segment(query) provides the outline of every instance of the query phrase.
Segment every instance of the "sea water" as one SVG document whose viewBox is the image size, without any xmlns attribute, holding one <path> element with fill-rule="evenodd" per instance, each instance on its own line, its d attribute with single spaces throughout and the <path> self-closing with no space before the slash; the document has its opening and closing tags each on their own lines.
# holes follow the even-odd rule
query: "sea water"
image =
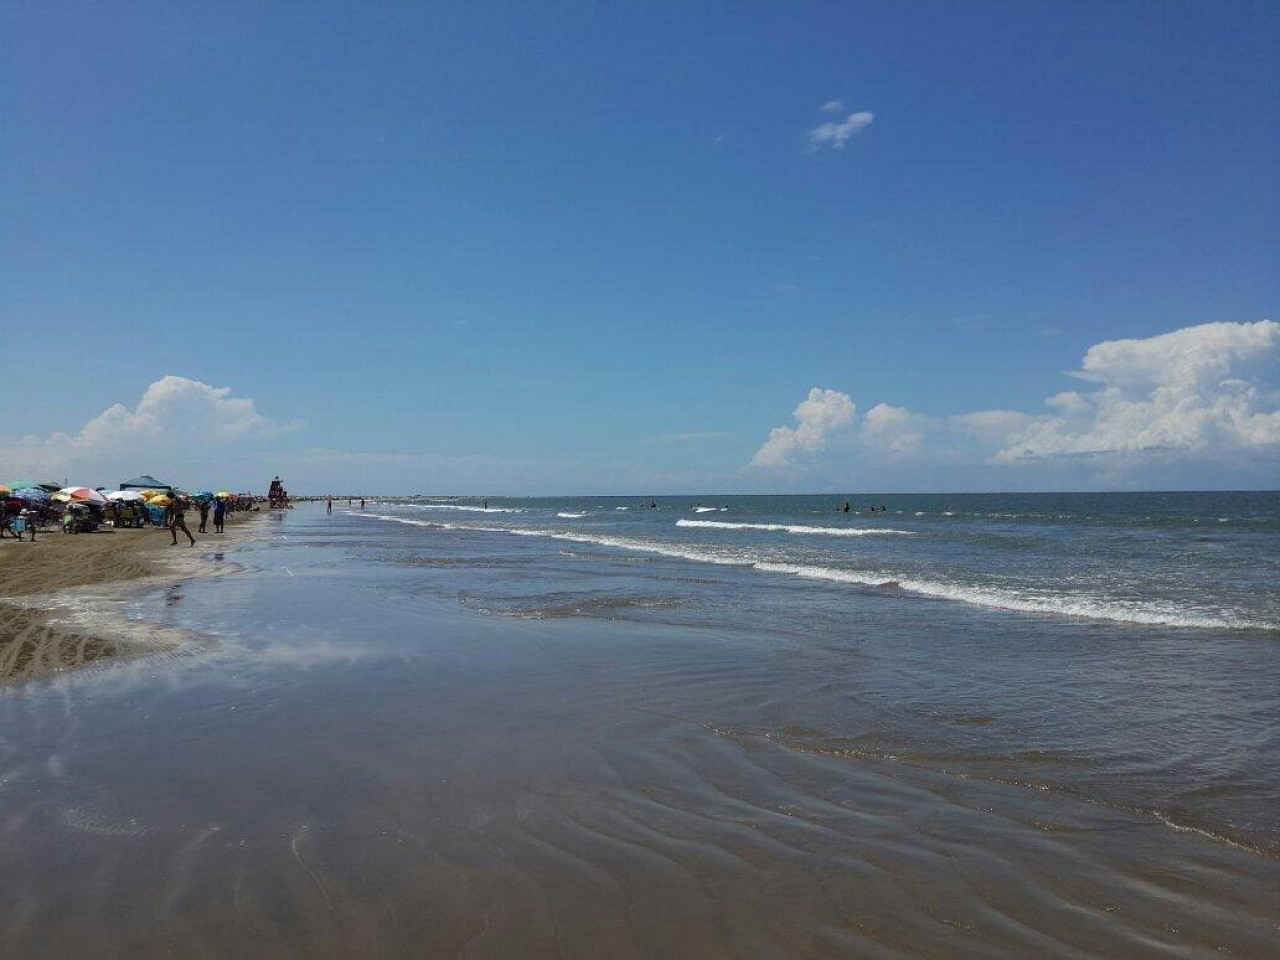
<svg viewBox="0 0 1280 960">
<path fill-rule="evenodd" d="M 880 496 L 516 499 L 405 497 L 274 512 L 207 559 L 230 575 L 179 581 L 123 603 L 129 617 L 190 637 L 184 650 L 0 689 L 0 868 L 10 892 L 0 910 L 0 953 L 25 956 L 157 952 L 174 943 L 193 953 L 530 956 L 1205 955 L 1267 956 L 1280 920 L 1280 633 L 1280 499 L 1274 494 Z"/>
</svg>

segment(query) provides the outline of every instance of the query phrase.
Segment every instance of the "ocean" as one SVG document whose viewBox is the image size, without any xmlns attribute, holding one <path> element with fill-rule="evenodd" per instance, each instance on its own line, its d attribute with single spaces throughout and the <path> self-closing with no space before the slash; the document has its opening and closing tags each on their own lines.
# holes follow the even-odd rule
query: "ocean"
<svg viewBox="0 0 1280 960">
<path fill-rule="evenodd" d="M 273 513 L 209 561 L 227 572 L 109 601 L 130 619 L 190 635 L 185 653 L 108 664 L 0 691 L 0 865 L 14 892 L 0 912 L 0 953 L 63 956 L 93 944 L 121 954 L 157 940 L 195 952 L 623 956 L 959 955 L 1264 956 L 1274 947 L 1280 907 L 1280 493 L 719 496 L 715 497 L 385 498 Z"/>
</svg>

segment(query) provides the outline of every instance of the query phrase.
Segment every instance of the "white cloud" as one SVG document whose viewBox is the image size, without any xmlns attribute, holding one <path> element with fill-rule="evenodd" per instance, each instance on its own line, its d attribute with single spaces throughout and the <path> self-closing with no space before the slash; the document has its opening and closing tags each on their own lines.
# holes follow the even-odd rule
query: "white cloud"
<svg viewBox="0 0 1280 960">
<path fill-rule="evenodd" d="M 856 409 L 849 396 L 841 392 L 813 387 L 806 398 L 793 412 L 797 427 L 780 426 L 773 429 L 764 445 L 758 450 L 751 462 L 752 466 L 770 468 L 789 467 L 797 457 L 813 455 L 822 452 L 832 434 L 854 421 Z"/>
<path fill-rule="evenodd" d="M 1032 421 L 1032 417 L 1022 412 L 1007 410 L 990 410 L 955 415 L 948 418 L 947 425 L 949 430 L 960 436 L 971 438 L 980 444 L 992 447 L 1001 445 L 1008 441 L 1009 437 L 1022 430 Z"/>
<path fill-rule="evenodd" d="M 1211 482 L 1229 469 L 1238 469 L 1253 482 L 1275 483 L 1265 475 L 1280 453 L 1280 324 L 1264 320 L 1253 323 L 1207 323 L 1148 338 L 1100 342 L 1089 349 L 1074 377 L 1091 385 L 1091 389 L 1064 391 L 1048 397 L 1041 413 L 994 409 L 935 418 L 885 403 L 874 405 L 863 417 L 852 446 L 825 457 L 835 476 L 846 477 L 856 470 L 889 476 L 888 467 L 943 465 L 993 479 L 1016 464 L 1045 464 L 1040 481 L 1050 486 L 1095 481 L 1117 487 L 1121 478 L 1142 476 L 1161 485 L 1174 482 L 1168 468 L 1178 467 L 1178 476 Z M 841 425 L 853 419 L 853 401 L 843 393 L 814 390 L 795 413 L 800 426 L 775 428 L 752 460 L 752 466 L 791 467 L 801 453 L 808 454 L 806 468 L 815 468 L 833 430 L 827 397 L 840 398 Z M 1067 466 L 1067 462 L 1092 464 L 1092 475 Z M 914 482 L 915 475 L 898 473 L 899 482 Z"/>
<path fill-rule="evenodd" d="M 996 459 L 1002 462 L 1051 457 L 1160 452 L 1203 453 L 1280 445 L 1280 416 L 1273 379 L 1280 346 L 1280 324 L 1263 319 L 1255 323 L 1208 323 L 1149 338 L 1100 342 L 1089 349 L 1075 377 L 1098 385 L 1092 392 L 1062 392 L 1045 401 L 1053 414 L 1035 420 L 998 452 Z"/>
<path fill-rule="evenodd" d="M 820 106 L 820 111 L 826 113 L 841 113 L 844 109 L 844 104 L 843 100 L 837 99 L 831 99 Z"/>
<path fill-rule="evenodd" d="M 122 403 L 113 404 L 74 433 L 59 432 L 45 437 L 28 436 L 16 441 L 0 442 L 0 456 L 15 473 L 78 477 L 79 482 L 110 480 L 106 475 L 147 457 L 186 459 L 192 450 L 205 451 L 211 444 L 277 435 L 301 427 L 300 423 L 279 424 L 259 414 L 252 399 L 233 396 L 230 387 L 221 387 L 169 374 L 149 385 L 133 409 Z"/>
<path fill-rule="evenodd" d="M 810 147 L 815 150 L 825 148 L 841 150 L 849 139 L 870 125 L 876 117 L 871 111 L 859 111 L 850 114 L 843 120 L 826 122 L 808 132 Z"/>
<path fill-rule="evenodd" d="M 166 375 L 148 386 L 133 411 L 118 402 L 88 423 L 71 441 L 83 445 L 126 442 L 135 443 L 160 443 L 174 438 L 234 439 L 255 433 L 274 432 L 282 428 L 258 414 L 253 399 L 232 397 L 230 387 L 214 387 L 206 383 L 172 375 Z"/>
<path fill-rule="evenodd" d="M 927 416 L 881 402 L 865 414 L 861 434 L 863 441 L 898 455 L 913 453 L 921 448 L 932 422 Z"/>
</svg>

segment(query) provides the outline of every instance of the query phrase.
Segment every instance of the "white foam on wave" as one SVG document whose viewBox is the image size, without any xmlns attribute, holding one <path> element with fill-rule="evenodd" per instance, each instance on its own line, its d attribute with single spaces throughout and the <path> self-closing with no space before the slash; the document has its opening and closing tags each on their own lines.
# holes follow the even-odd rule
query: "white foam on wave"
<svg viewBox="0 0 1280 960">
<path fill-rule="evenodd" d="M 756 569 L 793 575 L 805 578 L 872 586 L 895 587 L 921 595 L 996 609 L 1149 625 L 1214 629 L 1277 629 L 1276 625 L 1257 622 L 1234 616 L 1218 616 L 1150 603 L 1113 601 L 1076 595 L 1031 595 L 1003 589 L 896 577 L 886 574 L 785 563 L 760 562 L 754 565 Z"/>
<path fill-rule="evenodd" d="M 696 512 L 700 513 L 711 512 L 716 512 L 719 508 L 711 506 L 697 506 L 693 508 Z"/>
<path fill-rule="evenodd" d="M 1151 603 L 1113 601 L 1075 595 L 1034 595 L 1003 589 L 899 577 L 889 573 L 779 562 L 761 558 L 748 552 L 736 553 L 716 552 L 604 535 L 591 535 L 532 528 L 506 528 L 422 521 L 388 515 L 352 513 L 356 517 L 385 520 L 425 527 L 530 536 L 596 545 L 703 563 L 751 568 L 763 572 L 877 588 L 894 588 L 914 594 L 1000 610 L 1145 625 L 1187 628 L 1277 631 L 1280 625 L 1232 615 L 1214 615 Z"/>
<path fill-rule="evenodd" d="M 882 528 L 823 527 L 789 524 L 741 523 L 718 521 L 679 519 L 676 526 L 685 527 L 732 530 L 750 530 L 772 532 L 783 532 L 800 535 L 819 535 L 848 537 L 872 535 L 913 535 L 910 531 Z"/>
<path fill-rule="evenodd" d="M 433 504 L 411 503 L 409 504 L 400 504 L 400 506 L 426 510 L 447 510 L 484 513 L 524 513 L 522 508 L 510 508 L 475 506 L 451 504 Z"/>
<path fill-rule="evenodd" d="M 560 518 L 573 519 L 581 518 L 586 516 L 586 514 L 581 512 L 559 512 L 555 515 Z"/>
</svg>

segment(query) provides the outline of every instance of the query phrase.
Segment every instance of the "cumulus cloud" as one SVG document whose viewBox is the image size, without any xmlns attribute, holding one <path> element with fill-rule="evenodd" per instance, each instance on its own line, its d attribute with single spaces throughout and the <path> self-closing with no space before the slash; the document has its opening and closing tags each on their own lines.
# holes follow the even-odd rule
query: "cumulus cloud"
<svg viewBox="0 0 1280 960">
<path fill-rule="evenodd" d="M 833 99 L 821 104 L 820 111 L 826 113 L 841 113 L 844 109 L 844 102 L 839 99 Z"/>
<path fill-rule="evenodd" d="M 866 442 L 885 449 L 894 454 L 908 454 L 920 449 L 925 441 L 926 434 L 934 425 L 929 417 L 881 402 L 864 415 L 860 436 Z"/>
<path fill-rule="evenodd" d="M 1045 401 L 1052 413 L 1032 421 L 1014 435 L 995 457 L 1002 462 L 1051 457 L 1160 452 L 1203 453 L 1280 445 L 1280 415 L 1273 379 L 1280 346 L 1280 324 L 1265 319 L 1254 323 L 1208 323 L 1149 338 L 1101 342 L 1088 349 L 1080 370 L 1072 375 L 1096 385 L 1094 390 L 1061 392 Z"/>
<path fill-rule="evenodd" d="M 842 120 L 826 122 L 814 128 L 808 132 L 810 148 L 816 150 L 825 148 L 843 150 L 847 141 L 867 127 L 874 121 L 875 115 L 869 111 L 852 112 Z M 826 103 L 823 109 L 831 105 Z"/>
<path fill-rule="evenodd" d="M 122 443 L 157 443 L 173 438 L 234 439 L 255 433 L 274 432 L 281 428 L 259 414 L 252 399 L 233 397 L 229 387 L 215 387 L 203 382 L 168 374 L 148 386 L 135 408 L 131 410 L 121 403 L 115 404 L 87 423 L 73 441 L 80 444 Z"/>
<path fill-rule="evenodd" d="M 797 427 L 779 426 L 771 431 L 768 439 L 751 460 L 752 467 L 777 468 L 790 466 L 799 458 L 817 454 L 825 448 L 830 437 L 853 421 L 857 410 L 848 395 L 837 391 L 815 387 L 810 390 L 807 398 L 796 407 L 793 413 Z"/>
<path fill-rule="evenodd" d="M 20 472 L 63 476 L 90 473 L 95 476 L 81 476 L 82 481 L 99 478 L 101 473 L 121 463 L 161 451 L 204 447 L 211 443 L 277 435 L 301 427 L 300 422 L 278 423 L 260 415 L 253 399 L 233 396 L 231 389 L 169 374 L 149 385 L 133 408 L 117 402 L 87 422 L 78 432 L 58 432 L 44 437 L 32 436 L 0 443 L 0 454 Z"/>
<path fill-rule="evenodd" d="M 1096 462 L 1101 477 L 1112 486 L 1121 474 L 1149 468 L 1148 478 L 1161 479 L 1157 469 L 1175 463 L 1200 471 L 1184 474 L 1204 477 L 1229 462 L 1254 469 L 1280 454 L 1280 364 L 1280 324 L 1263 319 L 1254 323 L 1206 323 L 1143 339 L 1105 341 L 1090 347 L 1074 377 L 1089 386 L 1048 396 L 1040 412 L 994 409 L 934 417 L 882 402 L 870 408 L 856 426 L 853 448 L 844 451 L 858 467 L 942 463 L 990 470 L 1031 463 Z M 854 421 L 854 402 L 842 392 L 814 390 L 795 412 L 799 427 L 776 427 L 751 462 L 754 466 L 791 467 L 804 452 L 812 465 L 833 430 L 824 397 L 841 398 L 839 427 Z M 1068 476 L 1059 465 L 1045 481 Z M 845 475 L 850 463 L 834 464 Z"/>
</svg>

